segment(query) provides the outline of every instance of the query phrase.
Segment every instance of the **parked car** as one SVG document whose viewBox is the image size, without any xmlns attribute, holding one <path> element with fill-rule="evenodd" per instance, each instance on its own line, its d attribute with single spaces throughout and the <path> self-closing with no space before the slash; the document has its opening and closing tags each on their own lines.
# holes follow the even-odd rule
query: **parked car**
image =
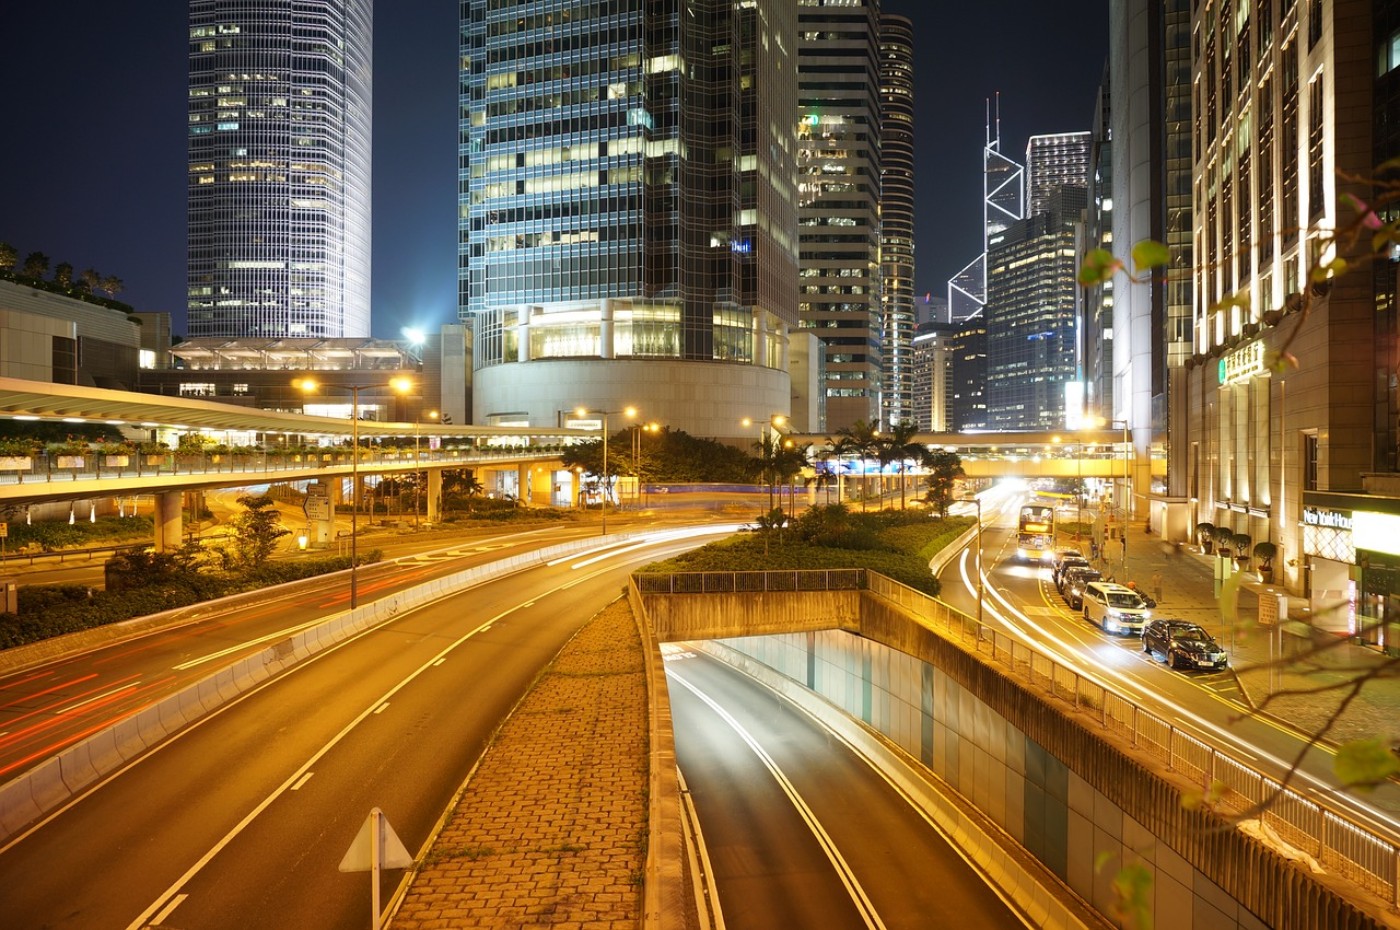
<svg viewBox="0 0 1400 930">
<path fill-rule="evenodd" d="M 1058 590 L 1062 593 L 1066 575 L 1071 568 L 1087 568 L 1091 565 L 1088 560 L 1082 556 L 1071 555 L 1058 562 L 1052 571 L 1052 577 Z"/>
<path fill-rule="evenodd" d="M 1060 591 L 1070 608 L 1076 610 L 1082 610 L 1083 602 L 1083 592 L 1089 583 L 1101 579 L 1103 573 L 1089 566 L 1072 566 L 1066 569 L 1061 579 Z"/>
<path fill-rule="evenodd" d="M 1079 549 L 1069 547 L 1056 549 L 1051 561 L 1053 578 L 1058 578 L 1065 560 L 1070 558 L 1085 559 L 1083 554 Z"/>
<path fill-rule="evenodd" d="M 1197 624 L 1180 619 L 1161 618 L 1151 621 L 1142 629 L 1142 650 L 1150 655 L 1162 654 L 1166 663 L 1173 668 L 1181 668 L 1223 670 L 1228 667 L 1228 658 L 1225 651 L 1206 630 Z"/>
<path fill-rule="evenodd" d="M 1107 633 L 1138 634 L 1151 616 L 1146 601 L 1134 590 L 1118 583 L 1101 581 L 1092 581 L 1086 586 L 1082 595 L 1082 611 L 1086 620 L 1099 626 Z"/>
</svg>

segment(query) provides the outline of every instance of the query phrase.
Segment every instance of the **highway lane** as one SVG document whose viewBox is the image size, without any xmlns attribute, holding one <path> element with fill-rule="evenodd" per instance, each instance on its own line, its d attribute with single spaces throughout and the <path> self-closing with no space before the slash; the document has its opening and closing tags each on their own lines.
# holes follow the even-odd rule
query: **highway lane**
<svg viewBox="0 0 1400 930">
<path fill-rule="evenodd" d="M 348 609 L 348 581 L 344 572 L 270 590 L 231 609 L 219 601 L 188 607 L 181 625 L 0 677 L 0 782 L 8 779 L 113 722 L 134 713 L 293 632 Z M 481 564 L 597 532 L 593 526 L 550 526 L 496 536 L 440 543 L 440 548 L 360 568 L 359 587 L 361 603 Z M 618 538 L 599 538 L 599 546 L 617 546 Z"/>
<path fill-rule="evenodd" d="M 636 566 L 701 543 L 695 538 L 665 542 L 609 556 L 583 556 L 502 579 L 398 618 L 319 656 L 192 727 L 0 851 L 0 926 L 98 928 L 177 927 L 187 929 L 233 927 L 361 928 L 368 920 L 369 876 L 339 873 L 336 867 L 372 806 L 378 806 L 415 855 L 495 728 L 545 663 L 596 609 L 617 596 L 627 573 Z M 401 873 L 389 873 L 384 880 L 386 903 Z"/>
<path fill-rule="evenodd" d="M 996 625 L 1172 722 L 1179 728 L 1254 769 L 1280 779 L 1303 748 L 1306 735 L 1273 719 L 1251 716 L 1232 673 L 1175 672 L 1142 652 L 1139 638 L 1108 636 L 1068 608 L 1050 580 L 1050 568 L 1023 565 L 1014 558 L 1014 507 L 996 507 L 997 524 L 984 527 L 985 622 Z M 1306 752 L 1294 789 L 1396 841 L 1400 841 L 1400 785 L 1392 781 L 1365 795 L 1339 791 L 1332 773 L 1333 750 L 1321 745 Z M 971 615 L 976 616 L 975 545 L 943 570 L 943 599 Z"/>
<path fill-rule="evenodd" d="M 1029 926 L 981 878 L 965 859 L 884 780 L 839 741 L 771 692 L 722 663 L 676 644 L 664 647 L 679 764 L 697 812 L 713 872 L 711 877 L 728 930 L 769 930 L 776 927 L 801 927 L 805 930 L 858 930 L 937 927 L 1022 928 Z"/>
</svg>

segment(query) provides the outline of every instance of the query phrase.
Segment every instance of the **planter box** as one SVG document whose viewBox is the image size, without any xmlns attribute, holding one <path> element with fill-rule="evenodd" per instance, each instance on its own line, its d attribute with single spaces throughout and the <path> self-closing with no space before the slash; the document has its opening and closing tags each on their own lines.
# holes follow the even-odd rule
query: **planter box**
<svg viewBox="0 0 1400 930">
<path fill-rule="evenodd" d="M 79 455 L 60 455 L 56 457 L 55 466 L 60 468 L 83 469 L 85 466 L 84 457 Z"/>
<path fill-rule="evenodd" d="M 9 471 L 28 471 L 33 469 L 33 461 L 32 457 L 22 456 L 0 456 L 0 470 Z"/>
<path fill-rule="evenodd" d="M 130 463 L 130 456 L 125 454 L 114 454 L 103 456 L 103 464 L 108 467 L 123 468 L 128 467 Z"/>
</svg>

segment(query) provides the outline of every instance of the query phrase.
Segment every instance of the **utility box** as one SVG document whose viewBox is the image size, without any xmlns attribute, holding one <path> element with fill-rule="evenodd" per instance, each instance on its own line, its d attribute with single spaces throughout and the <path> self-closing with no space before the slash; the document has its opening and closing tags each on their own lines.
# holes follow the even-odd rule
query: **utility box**
<svg viewBox="0 0 1400 930">
<path fill-rule="evenodd" d="M 18 582 L 16 578 L 0 578 L 0 612 L 14 614 L 18 613 L 17 598 Z"/>
</svg>

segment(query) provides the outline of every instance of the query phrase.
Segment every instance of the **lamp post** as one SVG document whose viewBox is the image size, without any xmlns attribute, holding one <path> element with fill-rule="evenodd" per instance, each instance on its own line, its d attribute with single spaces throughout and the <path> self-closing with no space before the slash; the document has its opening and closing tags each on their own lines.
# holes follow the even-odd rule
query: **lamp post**
<svg viewBox="0 0 1400 930">
<path fill-rule="evenodd" d="M 359 424 L 358 399 L 360 390 L 375 385 L 345 385 L 352 393 L 351 419 L 352 427 L 352 517 L 349 609 L 354 610 L 358 604 L 357 569 L 358 565 L 357 550 L 358 514 L 360 503 L 360 491 L 358 462 L 359 454 Z M 405 377 L 390 379 L 387 385 L 400 394 L 407 394 L 413 387 L 412 381 Z M 319 389 L 319 384 L 313 377 L 293 380 L 293 386 L 307 394 Z"/>
<path fill-rule="evenodd" d="M 633 428 L 633 464 L 637 480 L 637 487 L 634 497 L 639 508 L 645 505 L 643 494 L 642 453 L 643 453 L 642 432 L 656 433 L 660 431 L 660 426 L 657 422 L 635 424 Z"/>
<path fill-rule="evenodd" d="M 610 489 L 608 477 L 608 415 L 620 414 L 630 418 L 637 416 L 637 411 L 635 407 L 629 406 L 620 411 L 593 410 L 592 413 L 600 415 L 602 420 L 603 442 L 603 456 L 602 461 L 603 497 L 601 507 L 601 535 L 606 535 L 606 523 L 607 505 Z M 579 407 L 574 411 L 578 417 L 587 417 L 591 411 L 584 407 Z"/>
<path fill-rule="evenodd" d="M 780 449 L 776 440 L 776 436 L 782 426 L 786 424 L 787 420 L 786 416 L 781 414 L 771 414 L 766 422 L 758 421 L 746 416 L 741 421 L 742 426 L 749 428 L 758 422 L 759 426 L 757 444 L 760 455 L 767 455 L 770 460 L 767 464 L 771 467 L 776 466 Z M 776 479 L 776 473 L 769 484 L 769 492 L 768 511 L 772 511 L 774 507 L 773 490 Z M 770 442 L 768 435 L 770 428 L 775 435 Z"/>
<path fill-rule="evenodd" d="M 982 571 L 983 550 L 982 533 L 982 514 L 980 498 L 974 497 L 972 498 L 954 498 L 960 501 L 973 503 L 977 510 L 977 539 L 978 555 L 976 569 L 978 587 L 977 591 L 978 603 L 978 611 L 977 618 L 980 626 L 983 621 L 984 587 Z"/>
</svg>

